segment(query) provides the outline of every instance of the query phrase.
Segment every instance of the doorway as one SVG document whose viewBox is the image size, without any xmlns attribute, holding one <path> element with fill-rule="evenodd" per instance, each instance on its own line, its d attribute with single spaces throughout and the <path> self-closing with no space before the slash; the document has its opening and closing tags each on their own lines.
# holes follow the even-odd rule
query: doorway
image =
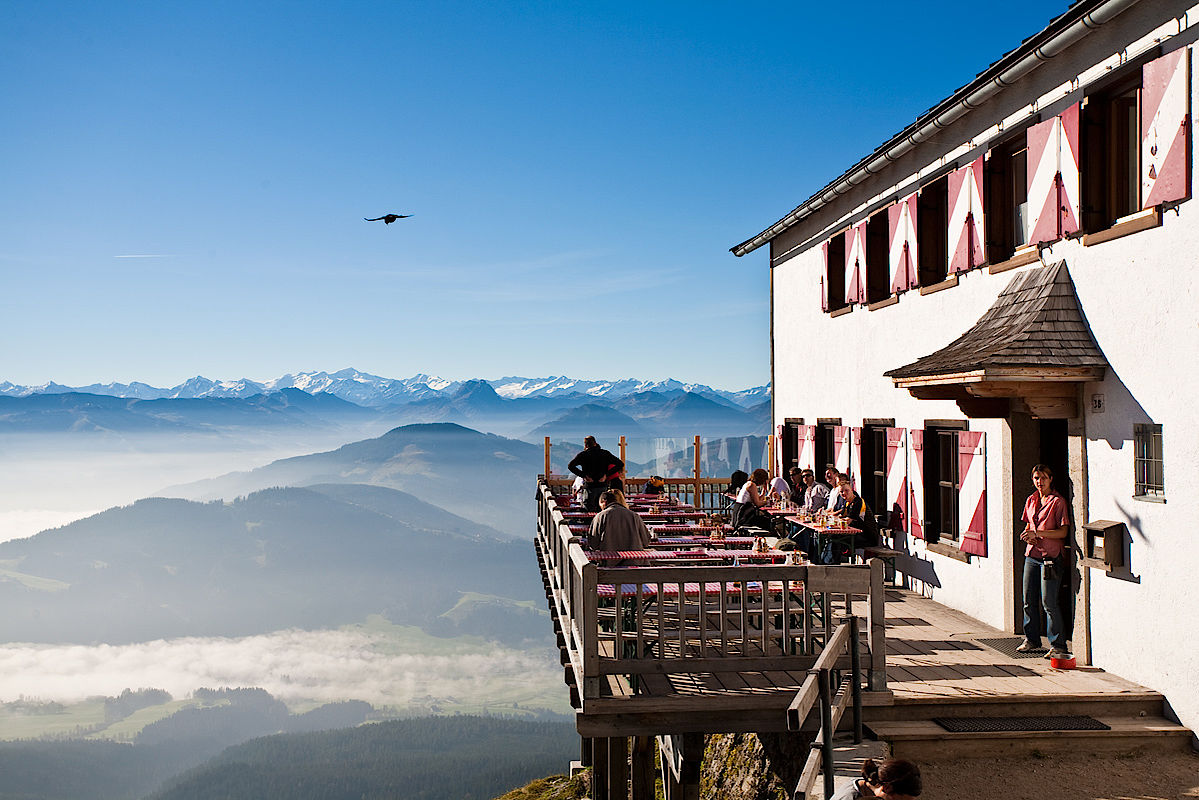
<svg viewBox="0 0 1199 800">
<path fill-rule="evenodd" d="M 1025 526 L 1021 518 L 1025 502 L 1034 489 L 1030 479 L 1033 465 L 1044 464 L 1053 472 L 1053 488 L 1065 498 L 1068 507 L 1072 507 L 1074 488 L 1070 480 L 1068 419 L 1035 419 L 1025 414 L 1012 413 L 1008 420 L 1012 441 L 1011 460 L 1012 475 L 1010 500 L 1012 511 L 1011 557 L 1014 568 L 1012 574 L 1012 604 L 1009 609 L 1012 630 L 1018 633 L 1022 630 L 1023 614 L 1023 567 L 1025 544 L 1018 536 Z M 1071 581 L 1063 581 L 1061 606 L 1065 612 L 1067 635 L 1072 638 L 1074 625 L 1074 587 Z M 1073 574 L 1076 561 L 1076 552 L 1071 547 L 1068 572 Z"/>
</svg>

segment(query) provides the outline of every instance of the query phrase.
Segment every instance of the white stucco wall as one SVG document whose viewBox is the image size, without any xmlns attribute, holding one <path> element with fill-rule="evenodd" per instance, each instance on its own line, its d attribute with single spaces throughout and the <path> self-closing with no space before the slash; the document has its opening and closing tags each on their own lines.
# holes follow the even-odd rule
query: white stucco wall
<svg viewBox="0 0 1199 800">
<path fill-rule="evenodd" d="M 1089 519 L 1125 521 L 1132 536 L 1127 573 L 1112 575 L 1090 570 L 1090 622 L 1093 664 L 1162 692 L 1183 724 L 1199 732 L 1199 644 L 1189 631 L 1199 608 L 1199 480 L 1199 437 L 1194 414 L 1199 402 L 1199 201 L 1194 198 L 1163 214 L 1162 226 L 1085 248 L 1078 239 L 1057 243 L 1042 253 L 1045 264 L 1065 259 L 1090 326 L 1111 367 L 1104 382 L 1085 385 L 1082 397 Z M 954 402 L 918 400 L 893 385 L 882 373 L 940 349 L 973 325 L 1012 278 L 1036 265 L 994 276 L 981 269 L 961 276 L 958 286 L 924 296 L 910 290 L 894 305 L 871 312 L 862 307 L 834 319 L 821 311 L 822 253 L 818 243 L 773 268 L 774 424 L 799 416 L 812 425 L 820 418 L 840 418 L 843 425 L 860 426 L 865 418 L 894 418 L 898 427 L 923 428 L 927 419 L 964 419 Z M 926 579 L 917 586 L 930 596 L 996 627 L 1005 627 L 1008 550 L 1000 538 L 1006 526 L 1004 480 L 1027 481 L 1011 474 L 1003 444 L 1003 420 L 970 420 L 969 427 L 986 435 L 988 557 L 963 562 L 926 550 L 922 541 L 910 542 L 916 560 L 909 569 Z M 1166 504 L 1133 500 L 1133 426 L 1142 421 L 1163 425 Z M 1089 411 L 1091 395 L 1103 393 L 1106 409 L 1098 414 Z M 1199 107 L 1199 93 L 1192 78 L 1192 111 Z M 1198 66 L 1191 51 L 1193 77 Z"/>
</svg>

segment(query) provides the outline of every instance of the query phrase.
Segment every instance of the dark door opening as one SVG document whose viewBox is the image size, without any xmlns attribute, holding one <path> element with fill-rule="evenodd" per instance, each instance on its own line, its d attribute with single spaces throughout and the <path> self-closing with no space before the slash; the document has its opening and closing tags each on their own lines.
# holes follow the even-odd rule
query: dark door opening
<svg viewBox="0 0 1199 800">
<path fill-rule="evenodd" d="M 1074 489 L 1069 477 L 1068 421 L 1063 419 L 1033 419 L 1025 415 L 1013 414 L 1009 419 L 1012 436 L 1012 502 L 1014 530 L 1012 536 L 1013 579 L 1014 583 L 1012 617 L 1015 631 L 1020 632 L 1023 619 L 1023 567 L 1025 544 L 1018 536 L 1025 526 L 1021 518 L 1026 499 L 1036 490 L 1030 479 L 1033 465 L 1044 464 L 1053 472 L 1053 488 L 1064 497 L 1068 505 L 1072 504 Z M 1063 581 L 1062 593 L 1059 599 L 1065 616 L 1067 635 L 1072 638 L 1074 623 L 1074 600 L 1077 583 L 1076 579 Z M 1077 551 L 1072 547 L 1067 552 L 1069 557 L 1067 573 L 1075 576 Z M 1079 521 L 1072 519 L 1072 527 L 1076 528 Z"/>
<path fill-rule="evenodd" d="M 835 454 L 834 423 L 822 422 L 817 425 L 815 433 L 815 448 L 814 467 L 817 480 L 823 480 L 825 470 L 828 465 L 835 465 L 836 461 Z"/>
</svg>

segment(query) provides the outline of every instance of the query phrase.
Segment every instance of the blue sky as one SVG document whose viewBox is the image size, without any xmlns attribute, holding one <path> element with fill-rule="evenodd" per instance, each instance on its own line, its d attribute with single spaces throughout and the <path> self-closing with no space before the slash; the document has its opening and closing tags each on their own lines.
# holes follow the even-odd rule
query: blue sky
<svg viewBox="0 0 1199 800">
<path fill-rule="evenodd" d="M 353 367 L 394 378 L 425 371 L 453 378 L 564 374 L 582 377 L 676 378 L 736 389 L 768 381 L 768 276 L 764 250 L 738 260 L 727 249 L 761 230 L 1067 7 L 1066 1 L 1001 4 L 601 2 L 275 3 L 34 2 L 6 4 L 0 36 L 0 277 L 0 379 L 27 384 L 138 380 L 169 386 L 192 376 L 266 379 L 288 372 Z M 361 220 L 389 212 L 416 215 L 390 226 Z"/>
</svg>

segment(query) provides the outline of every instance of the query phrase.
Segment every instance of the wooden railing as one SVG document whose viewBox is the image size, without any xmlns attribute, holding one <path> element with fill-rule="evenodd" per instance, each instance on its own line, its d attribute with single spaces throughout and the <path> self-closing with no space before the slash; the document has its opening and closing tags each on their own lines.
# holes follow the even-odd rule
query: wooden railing
<svg viewBox="0 0 1199 800">
<path fill-rule="evenodd" d="M 736 564 L 723 566 L 600 567 L 588 558 L 553 499 L 552 484 L 543 479 L 538 486 L 538 548 L 545 565 L 549 593 L 584 714 L 589 702 L 602 696 L 601 687 L 616 675 L 628 680 L 633 694 L 647 675 L 813 669 L 822 656 L 831 668 L 849 669 L 852 659 L 848 654 L 826 655 L 837 641 L 833 632 L 833 613 L 853 617 L 856 609 L 864 609 L 867 687 L 881 692 L 886 686 L 882 562 L 854 566 Z"/>
<path fill-rule="evenodd" d="M 729 479 L 706 477 L 704 478 L 665 478 L 666 491 L 681 502 L 692 504 L 698 510 L 707 513 L 716 513 L 727 512 L 729 503 L 725 495 L 729 485 Z M 550 477 L 547 482 L 543 475 L 538 478 L 550 487 L 554 494 L 561 495 L 569 494 L 574 478 Z M 625 494 L 642 491 L 649 477 L 625 478 Z"/>
<path fill-rule="evenodd" d="M 801 731 L 809 715 L 818 708 L 820 715 L 819 727 L 793 796 L 794 800 L 811 800 L 818 773 L 823 775 L 823 798 L 833 797 L 834 788 L 833 736 L 849 703 L 852 699 L 854 744 L 862 742 L 862 704 L 860 656 L 859 618 L 850 616 L 838 627 L 787 709 L 787 728 L 792 731 Z M 848 673 L 841 672 L 837 666 L 840 656 L 848 651 L 851 665 Z M 833 672 L 841 674 L 837 693 L 833 693 Z"/>
</svg>

